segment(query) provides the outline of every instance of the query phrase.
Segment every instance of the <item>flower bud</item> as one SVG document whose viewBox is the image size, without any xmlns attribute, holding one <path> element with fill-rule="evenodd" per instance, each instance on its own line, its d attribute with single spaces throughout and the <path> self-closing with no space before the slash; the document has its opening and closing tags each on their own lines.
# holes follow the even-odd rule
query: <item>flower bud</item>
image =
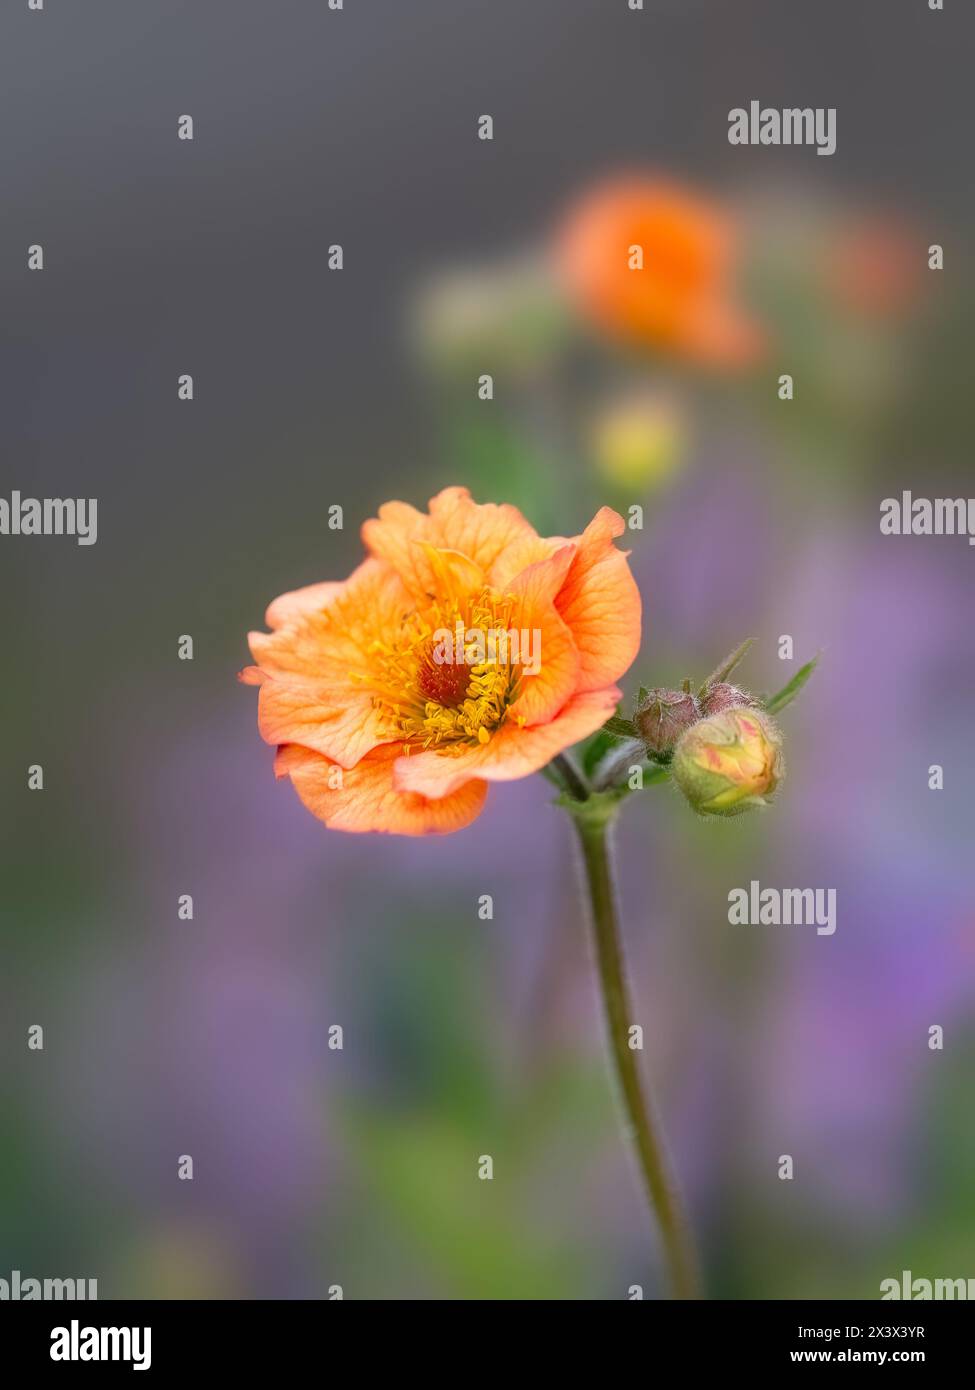
<svg viewBox="0 0 975 1390">
<path fill-rule="evenodd" d="M 622 488 L 653 490 L 667 483 L 681 469 L 686 451 L 686 429 L 684 419 L 676 402 L 659 395 L 627 394 L 609 401 L 595 416 L 590 426 L 590 445 L 597 469 L 602 476 Z"/>
<path fill-rule="evenodd" d="M 700 704 L 702 715 L 706 717 L 716 714 L 727 708 L 746 706 L 753 704 L 751 697 L 745 692 L 739 688 L 726 682 L 719 682 L 709 686 L 701 697 Z"/>
<path fill-rule="evenodd" d="M 700 711 L 693 695 L 682 690 L 654 689 L 648 693 L 634 715 L 634 722 L 651 757 L 669 756 L 682 734 L 700 719 Z"/>
<path fill-rule="evenodd" d="M 683 734 L 674 752 L 672 770 L 674 778 L 694 809 L 703 814 L 735 815 L 769 802 L 784 773 L 780 735 L 767 713 L 752 707 L 728 707 L 716 714 L 701 720 Z"/>
</svg>

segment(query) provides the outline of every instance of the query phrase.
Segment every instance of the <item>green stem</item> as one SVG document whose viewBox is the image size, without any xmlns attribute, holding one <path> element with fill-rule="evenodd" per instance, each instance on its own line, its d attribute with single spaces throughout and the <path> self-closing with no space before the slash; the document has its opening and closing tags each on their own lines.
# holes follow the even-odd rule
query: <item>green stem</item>
<svg viewBox="0 0 975 1390">
<path fill-rule="evenodd" d="M 644 1088 L 637 1063 L 637 1052 L 629 1047 L 629 1030 L 633 1021 L 618 921 L 607 834 L 616 808 L 597 796 L 573 815 L 579 834 L 583 853 L 602 997 L 615 1069 L 632 1132 L 642 1180 L 659 1225 L 673 1297 L 684 1299 L 699 1298 L 695 1257 L 677 1190 L 670 1172 L 650 1099 Z"/>
</svg>

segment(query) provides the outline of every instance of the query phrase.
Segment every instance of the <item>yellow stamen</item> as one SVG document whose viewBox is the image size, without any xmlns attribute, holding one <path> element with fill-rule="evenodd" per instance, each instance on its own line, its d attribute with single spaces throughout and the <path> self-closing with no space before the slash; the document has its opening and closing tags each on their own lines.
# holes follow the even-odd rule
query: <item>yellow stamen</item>
<svg viewBox="0 0 975 1390">
<path fill-rule="evenodd" d="M 466 598 L 457 595 L 454 584 L 444 582 L 444 591 L 424 610 L 405 614 L 399 635 L 392 641 L 370 644 L 370 669 L 358 677 L 373 690 L 374 705 L 388 716 L 393 734 L 404 739 L 404 752 L 416 747 L 458 753 L 473 746 L 484 746 L 502 723 L 517 692 L 521 669 L 511 664 L 509 652 L 501 645 L 488 659 L 477 661 L 485 653 L 484 638 L 489 630 L 508 632 L 516 597 L 499 594 L 487 587 Z M 456 674 L 437 665 L 433 654 L 432 635 L 443 628 L 454 634 L 459 623 L 465 633 L 478 634 L 463 651 L 466 669 L 455 651 L 459 667 Z M 446 566 L 434 564 L 438 579 L 446 581 Z M 460 669 L 468 676 L 465 686 Z"/>
</svg>

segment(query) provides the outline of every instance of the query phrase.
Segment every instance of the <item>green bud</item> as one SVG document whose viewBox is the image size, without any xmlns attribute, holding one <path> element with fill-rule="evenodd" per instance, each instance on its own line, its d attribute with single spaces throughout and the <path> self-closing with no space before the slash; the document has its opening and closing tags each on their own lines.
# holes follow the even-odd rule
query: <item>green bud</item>
<svg viewBox="0 0 975 1390">
<path fill-rule="evenodd" d="M 651 757 L 658 758 L 668 756 L 683 733 L 700 719 L 700 711 L 695 697 L 687 691 L 657 688 L 646 693 L 634 715 L 634 723 Z"/>
<path fill-rule="evenodd" d="M 771 718 L 758 708 L 732 706 L 699 721 L 683 734 L 674 752 L 671 773 L 693 808 L 700 813 L 727 816 L 740 814 L 755 807 L 768 804 L 784 774 L 781 737 Z"/>
</svg>

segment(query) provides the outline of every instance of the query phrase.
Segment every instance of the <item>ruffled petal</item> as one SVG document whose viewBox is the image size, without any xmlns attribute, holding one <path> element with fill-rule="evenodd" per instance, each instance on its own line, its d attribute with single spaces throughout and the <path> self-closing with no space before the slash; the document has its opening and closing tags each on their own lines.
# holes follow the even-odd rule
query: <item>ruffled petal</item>
<svg viewBox="0 0 975 1390">
<path fill-rule="evenodd" d="M 394 644 L 412 602 L 397 574 L 379 561 L 367 560 L 326 598 L 325 605 L 287 602 L 275 614 L 284 624 L 271 633 L 250 633 L 251 652 L 260 670 L 259 729 L 266 741 L 273 744 L 300 743 L 350 769 L 371 749 L 395 736 L 387 718 L 375 704 L 376 645 Z M 258 683 L 250 667 L 241 677 L 248 683 Z"/>
<path fill-rule="evenodd" d="M 451 833 L 470 824 L 482 810 L 488 786 L 483 780 L 469 780 L 449 795 L 432 799 L 415 792 L 406 792 L 393 788 L 393 766 L 399 750 L 391 747 L 376 748 L 350 770 L 344 770 L 321 755 L 299 745 L 289 744 L 278 750 L 274 770 L 278 777 L 289 776 L 304 805 L 330 828 L 352 832 L 384 832 L 414 836 Z"/>
<path fill-rule="evenodd" d="M 631 665 L 639 650 L 641 637 L 641 597 L 630 569 L 626 553 L 616 549 L 612 541 L 625 531 L 623 518 L 609 508 L 604 506 L 577 540 L 577 549 L 565 583 L 556 600 L 556 606 L 570 629 L 580 656 L 578 692 L 596 690 L 619 679 Z"/>
<path fill-rule="evenodd" d="M 326 581 L 316 583 L 282 594 L 268 606 L 265 616 L 265 622 L 272 630 L 280 628 L 306 614 L 313 614 L 324 609 L 328 602 L 340 592 L 343 586 L 341 582 Z"/>
<path fill-rule="evenodd" d="M 467 488 L 453 487 L 444 490 L 431 500 L 428 515 L 402 502 L 390 502 L 380 507 L 378 518 L 367 520 L 362 527 L 362 539 L 369 551 L 395 568 L 408 588 L 415 594 L 435 593 L 435 579 L 426 547 L 457 552 L 466 557 L 480 571 L 481 583 L 507 547 L 520 539 L 537 536 L 533 527 L 513 505 L 475 504 Z"/>
<path fill-rule="evenodd" d="M 557 610 L 556 598 L 564 583 L 575 553 L 574 547 L 569 544 L 550 557 L 523 570 L 506 590 L 517 600 L 511 617 L 520 642 L 526 638 L 529 644 L 528 655 L 538 661 L 538 670 L 533 674 L 529 672 L 522 675 L 517 696 L 508 710 L 508 719 L 530 725 L 538 724 L 554 718 L 577 688 L 580 668 L 580 656 L 569 627 Z"/>
</svg>

